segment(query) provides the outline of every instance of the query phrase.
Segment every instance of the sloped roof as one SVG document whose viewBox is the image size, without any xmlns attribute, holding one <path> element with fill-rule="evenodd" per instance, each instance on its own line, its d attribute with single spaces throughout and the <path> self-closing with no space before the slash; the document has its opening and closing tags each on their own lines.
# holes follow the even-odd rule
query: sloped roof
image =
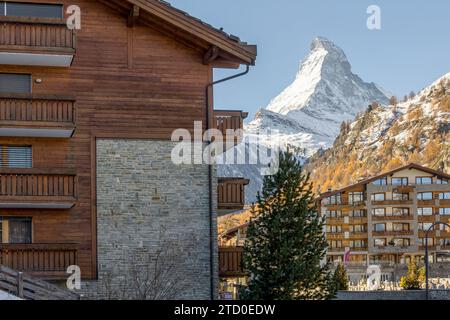
<svg viewBox="0 0 450 320">
<path fill-rule="evenodd" d="M 443 172 L 426 167 L 420 165 L 415 163 L 411 163 L 409 164 L 381 174 L 373 177 L 362 180 L 355 184 L 350 185 L 340 189 L 333 191 L 324 193 L 320 195 L 320 199 L 328 197 L 336 194 L 341 193 L 359 186 L 370 183 L 381 178 L 385 176 L 391 175 L 397 172 L 407 169 L 415 169 L 434 175 L 450 180 L 450 175 Z"/>
<path fill-rule="evenodd" d="M 207 50 L 213 46 L 219 49 L 219 55 L 222 59 L 242 64 L 254 64 L 257 56 L 257 49 L 255 45 L 250 45 L 240 40 L 239 37 L 229 34 L 199 19 L 194 17 L 183 11 L 172 6 L 169 2 L 161 0 L 97 0 L 124 13 L 131 13 L 134 6 L 138 7 L 142 13 L 138 16 L 142 21 L 153 24 L 157 24 L 162 28 L 169 30 L 178 37 L 186 38 L 188 41 L 193 42 Z"/>
</svg>

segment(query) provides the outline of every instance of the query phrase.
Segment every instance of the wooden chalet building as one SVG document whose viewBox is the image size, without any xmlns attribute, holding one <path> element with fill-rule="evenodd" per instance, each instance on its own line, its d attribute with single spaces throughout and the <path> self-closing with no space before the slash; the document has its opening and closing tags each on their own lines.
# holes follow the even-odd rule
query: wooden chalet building
<svg viewBox="0 0 450 320">
<path fill-rule="evenodd" d="M 125 276 L 130 266 L 145 261 L 144 256 L 154 257 L 158 251 L 164 252 L 169 246 L 175 246 L 178 258 L 172 270 L 173 281 L 184 281 L 183 289 L 173 297 L 187 299 L 208 299 L 217 297 L 218 263 L 216 220 L 218 207 L 243 207 L 243 185 L 249 182 L 243 179 L 223 179 L 220 183 L 222 204 L 218 203 L 219 184 L 214 166 L 200 165 L 174 165 L 170 157 L 175 143 L 171 141 L 173 130 L 180 128 L 194 131 L 194 121 L 202 121 L 204 128 L 241 129 L 246 113 L 239 111 L 215 111 L 213 100 L 213 68 L 237 68 L 254 65 L 256 57 L 256 48 L 173 7 L 164 1 L 152 0 L 23 0 L 18 1 L 0 1 L 0 265 L 47 280 L 64 281 L 69 276 L 66 272 L 68 266 L 77 265 L 81 267 L 82 285 L 81 293 L 93 299 L 108 298 L 108 292 L 104 292 L 105 280 L 113 287 Z M 66 23 L 68 7 L 73 5 L 81 8 L 81 30 L 71 30 Z"/>
</svg>

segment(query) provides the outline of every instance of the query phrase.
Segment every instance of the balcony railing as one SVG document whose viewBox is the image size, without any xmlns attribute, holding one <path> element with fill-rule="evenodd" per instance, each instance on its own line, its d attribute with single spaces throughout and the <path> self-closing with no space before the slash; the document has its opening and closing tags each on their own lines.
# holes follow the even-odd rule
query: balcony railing
<svg viewBox="0 0 450 320">
<path fill-rule="evenodd" d="M 245 205 L 245 186 L 249 184 L 249 180 L 241 178 L 219 178 L 218 193 L 218 210 L 242 210 Z"/>
<path fill-rule="evenodd" d="M 78 245 L 74 244 L 0 244 L 0 265 L 19 271 L 25 272 L 36 276 L 48 279 L 63 279 L 67 278 L 67 268 L 72 265 L 78 265 Z"/>
<path fill-rule="evenodd" d="M 0 94 L 0 136 L 9 137 L 32 137 L 55 138 L 68 138 L 73 135 L 75 127 L 75 99 L 68 97 L 63 97 L 38 95 Z"/>
<path fill-rule="evenodd" d="M 76 179 L 75 174 L 43 173 L 38 170 L 30 169 L 12 170 L 14 169 L 0 169 L 0 208 L 15 208 L 58 209 L 68 209 L 74 206 L 77 194 Z"/>
<path fill-rule="evenodd" d="M 76 35 L 75 31 L 68 28 L 65 19 L 26 18 L 16 17 L 3 17 L 0 17 L 0 53 L 0 64 L 17 65 L 51 66 L 58 67 L 67 67 L 71 65 L 76 49 Z"/>
<path fill-rule="evenodd" d="M 392 231 L 373 231 L 372 235 L 375 236 L 410 236 L 414 235 L 414 231 L 411 230 L 407 231 L 394 231 L 390 230 Z"/>
<path fill-rule="evenodd" d="M 413 200 L 396 200 L 391 199 L 387 200 L 383 200 L 379 201 L 373 200 L 371 201 L 372 205 L 382 206 L 385 205 L 411 205 L 413 204 Z"/>
<path fill-rule="evenodd" d="M 225 149 L 229 148 L 228 144 L 234 146 L 241 142 L 243 137 L 244 121 L 247 117 L 248 113 L 240 111 L 214 110 L 214 122 L 218 130 L 222 133 L 222 140 L 225 144 Z M 230 130 L 234 131 L 241 130 L 237 134 L 229 136 Z"/>
<path fill-rule="evenodd" d="M 413 220 L 415 216 L 411 215 L 400 215 L 382 216 L 378 216 L 372 215 L 372 220 L 375 221 L 398 221 L 409 220 Z"/>
<path fill-rule="evenodd" d="M 240 277 L 247 276 L 243 269 L 242 263 L 243 251 L 243 247 L 219 247 L 219 277 Z"/>
</svg>

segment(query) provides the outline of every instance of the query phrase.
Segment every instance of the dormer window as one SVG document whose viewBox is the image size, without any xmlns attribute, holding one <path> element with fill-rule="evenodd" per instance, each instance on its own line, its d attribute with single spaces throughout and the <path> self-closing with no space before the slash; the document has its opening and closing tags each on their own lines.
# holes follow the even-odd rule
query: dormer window
<svg viewBox="0 0 450 320">
<path fill-rule="evenodd" d="M 53 18 L 60 19 L 64 18 L 63 9 L 63 5 L 59 4 L 47 4 L 33 3 L 11 2 L 0 2 L 0 6 L 1 10 L 3 16 L 16 17 L 21 17 L 44 18 Z"/>
</svg>

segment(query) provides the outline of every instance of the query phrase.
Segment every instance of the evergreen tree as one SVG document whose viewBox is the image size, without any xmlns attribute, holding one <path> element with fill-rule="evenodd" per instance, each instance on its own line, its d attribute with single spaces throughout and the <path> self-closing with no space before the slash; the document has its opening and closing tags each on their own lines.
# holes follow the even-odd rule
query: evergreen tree
<svg viewBox="0 0 450 320">
<path fill-rule="evenodd" d="M 344 291 L 349 289 L 349 280 L 346 269 L 343 265 L 339 264 L 336 268 L 336 269 L 333 275 L 333 280 L 335 287 L 336 291 L 340 291 L 342 290 Z"/>
<path fill-rule="evenodd" d="M 245 300 L 285 300 L 308 299 L 325 299 L 333 297 L 335 292 L 331 274 L 328 270 L 328 265 L 324 263 L 327 245 L 323 230 L 324 226 L 324 221 L 318 213 L 312 184 L 308 175 L 303 172 L 300 162 L 289 151 L 280 154 L 279 169 L 275 175 L 265 177 L 262 194 L 258 193 L 257 198 L 257 203 L 252 210 L 253 215 L 247 233 L 247 239 L 244 250 L 244 266 L 250 275 L 248 287 L 241 291 L 241 298 Z"/>
<path fill-rule="evenodd" d="M 425 268 L 419 268 L 417 261 L 414 259 L 412 259 L 408 266 L 408 272 L 406 276 L 401 278 L 400 285 L 404 290 L 420 290 L 425 281 Z"/>
</svg>

